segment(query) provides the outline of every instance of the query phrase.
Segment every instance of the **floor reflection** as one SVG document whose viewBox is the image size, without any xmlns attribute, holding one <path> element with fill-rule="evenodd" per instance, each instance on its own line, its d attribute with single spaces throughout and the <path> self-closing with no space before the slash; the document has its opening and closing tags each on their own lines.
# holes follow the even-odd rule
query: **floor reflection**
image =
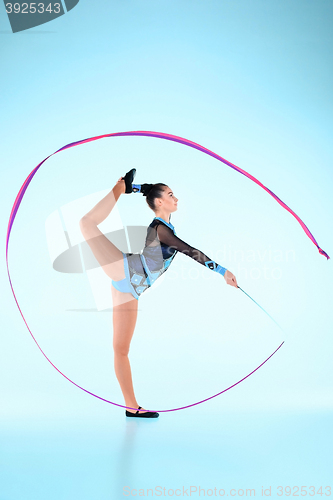
<svg viewBox="0 0 333 500">
<path fill-rule="evenodd" d="M 114 494 L 114 498 L 119 498 L 123 496 L 124 491 L 124 487 L 135 488 L 139 480 L 137 472 L 138 472 L 137 461 L 139 459 L 141 466 L 147 451 L 145 449 L 139 450 L 142 443 L 149 441 L 149 437 L 151 437 L 152 426 L 159 425 L 159 419 L 134 418 L 124 417 L 126 420 L 123 431 L 123 438 L 118 451 L 114 474 L 114 483 L 112 486 L 112 493 Z M 147 440 L 145 439 L 145 435 L 147 435 Z"/>
</svg>

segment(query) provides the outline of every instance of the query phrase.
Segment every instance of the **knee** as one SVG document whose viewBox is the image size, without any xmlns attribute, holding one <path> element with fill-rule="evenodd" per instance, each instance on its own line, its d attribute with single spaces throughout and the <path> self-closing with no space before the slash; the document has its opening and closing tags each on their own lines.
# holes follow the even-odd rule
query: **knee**
<svg viewBox="0 0 333 500">
<path fill-rule="evenodd" d="M 115 355 L 124 356 L 128 356 L 129 350 L 129 346 L 121 343 L 114 343 L 113 345 L 114 353 Z"/>
<path fill-rule="evenodd" d="M 80 219 L 79 224 L 81 230 L 85 228 L 85 226 L 86 228 L 89 222 L 89 219 L 86 215 L 84 216 Z"/>
<path fill-rule="evenodd" d="M 86 215 L 82 217 L 79 222 L 79 226 L 82 234 L 85 238 L 89 237 L 90 232 L 89 230 L 91 227 L 91 219 Z"/>
<path fill-rule="evenodd" d="M 84 232 L 84 229 L 86 225 L 86 218 L 84 215 L 80 220 L 79 222 L 79 226 L 82 233 Z"/>
</svg>

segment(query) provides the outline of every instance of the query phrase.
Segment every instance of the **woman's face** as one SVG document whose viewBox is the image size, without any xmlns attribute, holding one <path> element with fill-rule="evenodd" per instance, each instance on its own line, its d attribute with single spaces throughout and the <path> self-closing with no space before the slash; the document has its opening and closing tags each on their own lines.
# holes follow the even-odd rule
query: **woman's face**
<svg viewBox="0 0 333 500">
<path fill-rule="evenodd" d="M 158 208 L 162 208 L 170 212 L 175 212 L 177 209 L 177 204 L 178 200 L 175 196 L 172 190 L 167 186 L 163 188 L 163 194 L 161 198 L 157 198 L 155 201 L 155 206 Z"/>
</svg>

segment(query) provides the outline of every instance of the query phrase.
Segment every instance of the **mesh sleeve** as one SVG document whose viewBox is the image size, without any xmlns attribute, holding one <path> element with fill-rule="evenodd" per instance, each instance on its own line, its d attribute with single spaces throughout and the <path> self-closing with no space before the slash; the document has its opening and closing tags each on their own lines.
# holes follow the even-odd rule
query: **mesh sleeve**
<svg viewBox="0 0 333 500">
<path fill-rule="evenodd" d="M 207 267 L 212 270 L 219 272 L 224 275 L 226 269 L 220 266 L 213 261 L 206 255 L 198 249 L 192 247 L 182 240 L 175 235 L 170 228 L 163 224 L 160 224 L 156 227 L 158 236 L 160 242 L 190 257 L 199 263 Z"/>
</svg>

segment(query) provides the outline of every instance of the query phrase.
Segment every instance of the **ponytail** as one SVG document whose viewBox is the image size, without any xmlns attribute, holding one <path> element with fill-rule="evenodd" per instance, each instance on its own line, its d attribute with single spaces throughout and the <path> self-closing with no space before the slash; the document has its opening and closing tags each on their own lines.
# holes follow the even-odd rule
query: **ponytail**
<svg viewBox="0 0 333 500">
<path fill-rule="evenodd" d="M 162 183 L 159 183 L 155 184 L 142 184 L 141 186 L 141 190 L 142 194 L 146 197 L 146 201 L 149 207 L 153 210 L 155 210 L 155 199 L 157 198 L 161 198 L 163 194 L 163 187 L 166 187 L 167 185 Z"/>
</svg>

